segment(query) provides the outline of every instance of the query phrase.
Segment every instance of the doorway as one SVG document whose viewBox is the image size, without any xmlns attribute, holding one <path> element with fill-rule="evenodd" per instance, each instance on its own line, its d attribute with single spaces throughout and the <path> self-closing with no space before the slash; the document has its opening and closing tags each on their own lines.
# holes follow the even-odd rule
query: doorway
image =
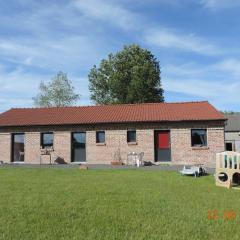
<svg viewBox="0 0 240 240">
<path fill-rule="evenodd" d="M 21 133 L 16 133 L 18 134 L 12 134 L 12 154 L 11 161 L 14 162 L 24 162 L 25 154 L 25 135 Z"/>
<path fill-rule="evenodd" d="M 74 132 L 76 133 L 72 133 L 72 141 L 71 139 L 72 145 L 72 162 L 86 162 L 86 132 Z"/>
<path fill-rule="evenodd" d="M 155 161 L 158 162 L 170 162 L 171 160 L 171 147 L 170 136 L 170 132 L 169 130 L 165 130 L 163 131 L 157 130 L 154 135 L 155 141 Z"/>
</svg>

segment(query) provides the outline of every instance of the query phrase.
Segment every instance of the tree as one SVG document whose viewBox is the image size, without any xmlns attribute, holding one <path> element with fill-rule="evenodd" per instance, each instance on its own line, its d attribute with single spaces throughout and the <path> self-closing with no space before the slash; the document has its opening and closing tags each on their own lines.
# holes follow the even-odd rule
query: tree
<svg viewBox="0 0 240 240">
<path fill-rule="evenodd" d="M 57 106 L 55 107 L 69 106 L 74 104 L 80 97 L 78 94 L 75 94 L 74 89 L 70 80 L 68 79 L 67 74 L 60 71 L 55 77 L 53 77 L 52 81 L 46 84 L 43 82 L 41 82 L 39 88 L 40 92 L 34 99 L 33 97 L 34 103 L 35 105 L 41 107 L 52 107 Z"/>
<path fill-rule="evenodd" d="M 112 53 L 108 55 L 108 59 L 104 59 L 100 62 L 100 66 L 98 68 L 94 65 L 89 74 L 89 88 L 91 95 L 91 99 L 97 104 L 137 103 L 152 102 L 164 102 L 163 91 L 161 86 L 160 69 L 159 63 L 150 51 L 144 49 L 137 45 L 133 44 L 134 45 L 124 46 L 123 50 L 113 55 Z"/>
<path fill-rule="evenodd" d="M 220 111 L 224 114 L 229 115 L 240 115 L 240 112 L 230 111 L 224 110 L 226 111 Z"/>
</svg>

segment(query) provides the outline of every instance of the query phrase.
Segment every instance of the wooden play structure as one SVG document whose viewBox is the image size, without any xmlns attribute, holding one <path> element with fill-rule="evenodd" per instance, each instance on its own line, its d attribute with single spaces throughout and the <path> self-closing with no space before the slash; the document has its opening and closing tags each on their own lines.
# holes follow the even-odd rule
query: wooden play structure
<svg viewBox="0 0 240 240">
<path fill-rule="evenodd" d="M 216 173 L 215 178 L 216 176 L 216 185 L 230 188 L 235 186 L 240 185 L 240 154 L 239 152 L 225 151 L 226 152 L 217 153 L 216 158 Z"/>
</svg>

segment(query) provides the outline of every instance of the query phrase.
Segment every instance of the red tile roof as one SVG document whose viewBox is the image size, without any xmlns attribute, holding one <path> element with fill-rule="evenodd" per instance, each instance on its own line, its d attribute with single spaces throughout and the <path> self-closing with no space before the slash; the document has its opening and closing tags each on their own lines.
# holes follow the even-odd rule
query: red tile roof
<svg viewBox="0 0 240 240">
<path fill-rule="evenodd" d="M 54 125 L 79 124 L 117 123 L 132 122 L 148 122 L 183 121 L 217 120 L 225 120 L 224 115 L 215 109 L 212 105 L 205 101 L 203 102 L 194 102 L 172 103 L 157 103 L 135 104 L 108 105 L 96 106 L 66 107 L 40 108 L 14 108 L 0 115 L 0 126 L 19 126 Z"/>
</svg>

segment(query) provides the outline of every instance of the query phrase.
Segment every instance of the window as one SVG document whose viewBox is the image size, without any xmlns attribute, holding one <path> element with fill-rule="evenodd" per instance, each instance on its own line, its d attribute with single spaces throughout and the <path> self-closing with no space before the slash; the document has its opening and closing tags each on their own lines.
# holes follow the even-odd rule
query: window
<svg viewBox="0 0 240 240">
<path fill-rule="evenodd" d="M 11 161 L 14 162 L 24 162 L 25 140 L 25 135 L 21 133 L 22 134 L 18 133 L 12 135 L 12 157 Z"/>
<path fill-rule="evenodd" d="M 128 130 L 127 133 L 127 141 L 128 143 L 135 142 L 136 142 L 136 130 Z"/>
<path fill-rule="evenodd" d="M 194 147 L 198 147 L 207 146 L 207 130 L 205 129 L 194 129 L 191 131 L 191 135 L 192 145 Z"/>
<path fill-rule="evenodd" d="M 41 133 L 41 146 L 42 148 L 53 147 L 53 133 Z"/>
<path fill-rule="evenodd" d="M 105 131 L 97 131 L 96 134 L 96 143 L 105 143 Z"/>
<path fill-rule="evenodd" d="M 233 144 L 231 142 L 227 142 L 226 141 L 225 146 L 226 151 L 233 151 Z"/>
</svg>

